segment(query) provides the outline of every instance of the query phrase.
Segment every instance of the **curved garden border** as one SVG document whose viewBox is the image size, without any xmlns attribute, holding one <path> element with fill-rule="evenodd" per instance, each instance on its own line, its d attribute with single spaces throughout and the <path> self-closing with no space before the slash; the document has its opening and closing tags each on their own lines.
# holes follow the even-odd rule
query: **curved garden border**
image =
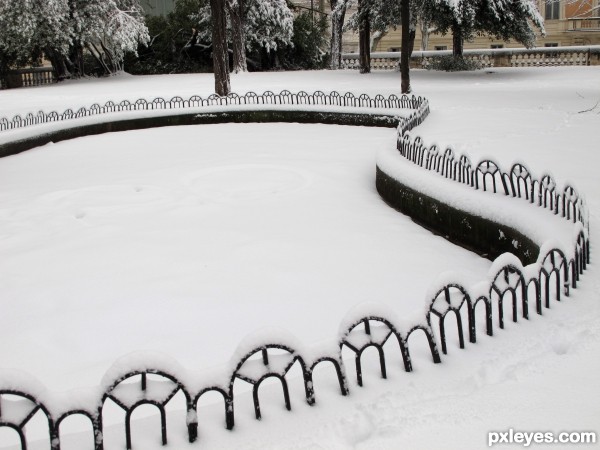
<svg viewBox="0 0 600 450">
<path fill-rule="evenodd" d="M 465 348 L 465 330 L 470 342 L 476 342 L 477 333 L 475 317 L 478 308 L 484 308 L 486 334 L 493 335 L 493 308 L 497 306 L 498 327 L 504 328 L 504 301 L 508 300 L 513 322 L 528 317 L 531 305 L 539 315 L 550 306 L 552 297 L 558 300 L 576 286 L 590 259 L 587 215 L 584 201 L 571 186 L 559 191 L 554 180 L 547 175 L 536 181 L 523 165 L 515 165 L 507 173 L 489 159 L 474 166 L 466 156 L 456 158 L 450 149 L 442 153 L 434 146 L 427 148 L 420 138 L 411 138 L 410 131 L 424 120 L 429 112 L 428 100 L 420 97 L 376 97 L 315 93 L 292 94 L 286 91 L 279 94 L 212 96 L 205 100 L 195 97 L 186 101 L 181 99 L 112 103 L 71 112 L 29 115 L 25 118 L 0 119 L 0 131 L 106 114 L 111 118 L 118 112 L 176 109 L 176 113 L 81 124 L 76 123 L 48 133 L 38 133 L 0 145 L 0 155 L 13 154 L 49 141 L 118 130 L 182 124 L 238 121 L 298 121 L 389 126 L 398 126 L 398 152 L 392 157 L 403 159 L 471 188 L 523 198 L 574 223 L 576 237 L 571 248 L 560 248 L 548 242 L 540 248 L 531 242 L 523 246 L 531 251 L 521 257 L 539 254 L 527 267 L 513 254 L 499 254 L 506 250 L 483 235 L 473 243 L 464 231 L 457 230 L 457 220 L 431 220 L 425 210 L 447 205 L 400 181 L 378 163 L 377 188 L 388 203 L 412 216 L 418 221 L 462 243 L 495 256 L 490 278 L 473 287 L 467 287 L 455 279 L 442 279 L 431 288 L 425 315 L 412 323 L 404 323 L 396 318 L 393 310 L 375 303 L 363 304 L 349 312 L 340 325 L 337 337 L 326 347 L 308 348 L 284 330 L 264 330 L 247 337 L 232 357 L 229 365 L 216 373 L 191 373 L 167 356 L 144 352 L 136 352 L 117 360 L 104 376 L 100 385 L 85 393 L 59 395 L 48 391 L 34 378 L 20 371 L 0 371 L 0 426 L 14 429 L 20 438 L 22 450 L 28 448 L 24 427 L 40 411 L 47 417 L 51 449 L 60 450 L 60 424 L 73 414 L 87 417 L 91 424 L 95 449 L 103 450 L 103 407 L 109 399 L 125 412 L 126 447 L 131 448 L 131 415 L 139 405 L 154 405 L 160 412 L 162 443 L 167 443 L 165 406 L 179 393 L 183 393 L 187 410 L 186 420 L 190 443 L 198 438 L 197 402 L 206 392 L 217 391 L 223 398 L 225 424 L 228 429 L 234 428 L 234 382 L 239 379 L 252 384 L 256 419 L 261 419 L 258 389 L 267 377 L 280 380 L 287 409 L 291 408 L 286 375 L 297 364 L 302 372 L 307 404 L 312 405 L 316 400 L 312 379 L 315 368 L 322 363 L 329 363 L 338 382 L 341 394 L 348 395 L 349 391 L 341 349 L 346 348 L 354 353 L 357 382 L 362 386 L 361 356 L 367 348 L 374 347 L 378 352 L 382 377 L 386 377 L 384 343 L 396 339 L 406 372 L 413 371 L 408 342 L 415 332 L 426 339 L 434 364 L 441 361 L 432 326 L 438 325 L 442 353 L 446 353 L 446 315 L 454 315 L 460 347 Z M 446 216 L 474 220 L 472 214 L 453 207 Z M 217 111 L 181 114 L 181 109 L 217 106 Z M 218 108 L 232 106 L 259 105 L 254 111 L 225 111 Z M 386 109 L 390 112 L 374 112 L 333 110 L 337 107 Z M 481 230 L 491 227 L 496 234 L 502 225 L 481 219 Z M 408 117 L 398 117 L 392 109 L 411 108 L 414 112 Z M 520 230 L 510 229 L 525 241 L 529 238 Z M 324 107 L 323 111 L 307 110 L 306 105 Z M 466 331 L 460 316 L 464 309 L 467 318 Z M 282 109 L 265 108 L 266 105 L 281 105 Z M 429 203 L 429 208 L 419 208 L 418 204 Z"/>
</svg>

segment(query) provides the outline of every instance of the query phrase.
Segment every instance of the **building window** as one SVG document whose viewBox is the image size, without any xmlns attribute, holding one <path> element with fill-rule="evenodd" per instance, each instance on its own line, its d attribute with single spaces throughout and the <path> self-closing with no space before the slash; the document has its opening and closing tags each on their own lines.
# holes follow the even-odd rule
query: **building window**
<svg viewBox="0 0 600 450">
<path fill-rule="evenodd" d="M 490 47 L 492 49 L 500 49 L 504 48 L 504 45 L 502 44 L 491 44 Z"/>
<path fill-rule="evenodd" d="M 545 43 L 544 46 L 547 47 L 558 47 L 558 43 Z"/>
<path fill-rule="evenodd" d="M 560 1 L 558 0 L 547 0 L 545 4 L 545 19 L 548 20 L 556 20 L 560 18 Z"/>
<path fill-rule="evenodd" d="M 447 50 L 447 46 L 436 46 L 434 47 L 436 51 L 440 51 Z"/>
<path fill-rule="evenodd" d="M 400 52 L 401 50 L 401 48 L 397 47 L 392 47 L 387 51 L 392 52 Z"/>
</svg>

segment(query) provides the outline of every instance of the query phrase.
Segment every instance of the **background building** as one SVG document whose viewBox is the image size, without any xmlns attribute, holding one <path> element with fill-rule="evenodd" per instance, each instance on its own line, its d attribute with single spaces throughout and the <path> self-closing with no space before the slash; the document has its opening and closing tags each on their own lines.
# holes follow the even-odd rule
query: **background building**
<svg viewBox="0 0 600 450">
<path fill-rule="evenodd" d="M 542 0 L 538 0 L 538 8 L 545 21 L 546 36 L 538 35 L 536 46 L 541 47 L 587 45 L 600 45 L 600 17 L 599 0 L 563 0 L 546 2 Z M 448 34 L 444 36 L 430 33 L 427 48 L 422 48 L 422 33 L 418 29 L 415 44 L 415 50 L 452 50 L 452 35 Z M 464 43 L 464 49 L 471 49 L 523 47 L 520 43 L 513 41 L 507 42 L 496 40 L 488 36 L 481 36 Z M 401 29 L 392 30 L 380 39 L 373 51 L 400 51 L 401 43 Z M 358 36 L 348 36 L 347 44 L 344 51 L 353 52 L 358 52 Z"/>
</svg>

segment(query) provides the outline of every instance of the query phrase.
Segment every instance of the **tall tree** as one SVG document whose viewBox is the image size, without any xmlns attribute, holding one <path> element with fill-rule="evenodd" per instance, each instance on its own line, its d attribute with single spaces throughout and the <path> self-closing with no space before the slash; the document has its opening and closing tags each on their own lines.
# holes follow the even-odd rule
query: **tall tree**
<svg viewBox="0 0 600 450">
<path fill-rule="evenodd" d="M 294 32 L 294 16 L 287 4 L 285 0 L 252 0 L 249 4 L 246 13 L 246 45 L 248 50 L 264 49 L 267 55 L 271 55 L 275 51 L 282 45 L 291 45 Z"/>
<path fill-rule="evenodd" d="M 330 0 L 331 16 L 331 38 L 330 45 L 331 65 L 331 69 L 335 70 L 341 68 L 342 42 L 342 38 L 345 16 L 349 0 Z"/>
<path fill-rule="evenodd" d="M 212 20 L 213 67 L 214 65 L 215 91 L 218 95 L 225 96 L 230 93 L 230 82 L 228 60 L 227 44 L 225 0 L 210 0 L 210 5 Z"/>
<path fill-rule="evenodd" d="M 531 0 L 515 0 L 511 1 L 503 0 L 489 0 L 480 4 L 476 19 L 476 26 L 479 32 L 483 32 L 505 41 L 514 40 L 529 48 L 534 47 L 536 38 L 535 27 L 539 30 L 541 34 L 545 34 L 544 21 L 538 10 L 536 4 Z"/>
<path fill-rule="evenodd" d="M 401 48 L 401 59 L 400 63 L 401 81 L 401 94 L 407 94 L 411 92 L 410 75 L 410 54 L 412 50 L 410 27 L 411 27 L 410 12 L 410 4 L 409 0 L 401 0 L 401 23 L 402 27 Z"/>
<path fill-rule="evenodd" d="M 370 73 L 371 69 L 370 52 L 370 38 L 371 34 L 370 25 L 371 20 L 370 15 L 370 6 L 367 0 L 359 0 L 359 4 L 358 8 L 360 17 L 359 22 L 359 67 L 360 73 Z"/>
<path fill-rule="evenodd" d="M 434 26 L 437 32 L 443 34 L 451 32 L 453 40 L 453 56 L 462 57 L 463 53 L 464 41 L 471 39 L 476 35 L 490 35 L 503 40 L 515 40 L 527 47 L 533 46 L 535 42 L 535 27 L 544 33 L 543 21 L 533 0 L 463 0 L 453 1 L 445 0 L 441 2 L 434 0 L 423 0 L 419 11 L 420 19 Z"/>
<path fill-rule="evenodd" d="M 292 44 L 294 15 L 284 0 L 225 0 L 226 10 L 229 17 L 230 31 L 228 40 L 231 44 L 233 55 L 233 72 L 242 72 L 247 70 L 246 51 L 263 48 L 268 52 L 275 50 L 282 45 Z M 198 26 L 201 40 L 211 40 L 210 32 L 211 26 L 206 26 L 212 22 L 210 8 L 201 8 L 198 18 Z"/>
<path fill-rule="evenodd" d="M 230 18 L 231 30 L 231 37 L 233 53 L 233 71 L 236 73 L 247 71 L 246 50 L 245 21 L 244 0 L 226 0 L 227 11 Z"/>
<path fill-rule="evenodd" d="M 361 64 L 361 71 L 367 72 L 370 65 L 370 51 L 381 37 L 391 28 L 396 29 L 400 24 L 400 1 L 376 0 L 360 0 L 358 10 L 349 18 L 346 28 L 359 32 L 359 48 Z M 370 39 L 371 32 L 373 32 L 373 40 Z"/>
</svg>

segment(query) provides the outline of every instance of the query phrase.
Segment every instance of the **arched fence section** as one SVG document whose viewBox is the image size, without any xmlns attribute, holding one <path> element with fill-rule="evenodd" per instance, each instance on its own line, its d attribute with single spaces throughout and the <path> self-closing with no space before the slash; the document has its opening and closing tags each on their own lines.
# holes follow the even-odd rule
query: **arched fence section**
<svg viewBox="0 0 600 450">
<path fill-rule="evenodd" d="M 26 426 L 36 414 L 44 416 L 48 426 L 48 437 L 52 450 L 61 450 L 60 428 L 65 418 L 80 415 L 91 422 L 90 438 L 96 450 L 104 450 L 103 418 L 108 404 L 114 404 L 125 413 L 125 447 L 132 449 L 131 416 L 141 405 L 152 405 L 158 412 L 160 419 L 157 441 L 167 444 L 167 405 L 178 399 L 184 403 L 184 412 L 178 420 L 184 421 L 190 443 L 199 439 L 199 424 L 202 418 L 199 401 L 206 393 L 216 392 L 223 397 L 225 425 L 229 430 L 235 427 L 235 383 L 243 382 L 251 385 L 255 419 L 262 419 L 259 391 L 262 382 L 270 378 L 277 379 L 281 385 L 284 405 L 290 411 L 292 403 L 288 383 L 291 370 L 300 369 L 306 403 L 313 406 L 316 402 L 313 375 L 315 368 L 323 363 L 330 363 L 334 368 L 328 374 L 338 381 L 341 396 L 351 393 L 342 352 L 352 352 L 358 387 L 363 385 L 362 359 L 364 352 L 373 347 L 377 352 L 381 377 L 387 376 L 386 350 L 397 347 L 405 372 L 413 371 L 409 342 L 414 334 L 425 335 L 433 363 L 441 363 L 440 351 L 445 355 L 451 353 L 446 337 L 455 335 L 460 349 L 477 342 L 477 334 L 493 335 L 495 330 L 504 328 L 507 321 L 527 320 L 534 311 L 540 315 L 555 302 L 569 296 L 590 260 L 589 227 L 585 202 L 572 185 L 560 190 L 553 177 L 546 174 L 537 180 L 523 163 L 516 163 L 508 171 L 489 159 L 474 165 L 468 155 L 457 156 L 451 148 L 441 151 L 436 145 L 426 146 L 421 138 L 411 136 L 410 131 L 424 121 L 429 113 L 429 101 L 423 97 L 393 96 L 389 97 L 317 92 L 313 93 L 283 91 L 278 94 L 272 93 L 199 97 L 112 102 L 63 112 L 40 113 L 0 120 L 0 130 L 9 130 L 43 123 L 58 122 L 74 118 L 128 111 L 193 108 L 203 106 L 255 105 L 314 105 L 413 110 L 409 116 L 398 118 L 397 148 L 399 157 L 447 179 L 474 189 L 525 200 L 534 207 L 545 208 L 564 220 L 574 223 L 575 233 L 572 248 L 564 248 L 551 242 L 542 245 L 535 263 L 524 266 L 516 256 L 506 253 L 494 259 L 487 279 L 471 287 L 452 274 L 445 274 L 435 283 L 427 297 L 423 317 L 399 320 L 392 309 L 376 303 L 361 305 L 348 313 L 338 328 L 338 335 L 326 346 L 308 347 L 284 330 L 274 329 L 263 330 L 244 339 L 228 364 L 215 373 L 192 373 L 167 356 L 141 351 L 121 358 L 109 369 L 99 385 L 88 392 L 58 394 L 48 391 L 28 375 L 0 370 L 0 426 L 15 430 L 22 450 L 27 450 Z M 482 308 L 484 321 L 477 321 Z"/>
<path fill-rule="evenodd" d="M 224 97 L 214 94 L 204 98 L 197 95 L 191 96 L 188 100 L 178 96 L 168 99 L 158 97 L 151 100 L 139 99 L 133 101 L 125 100 L 118 102 L 108 101 L 103 105 L 95 103 L 89 107 L 82 107 L 75 111 L 67 109 L 61 113 L 56 111 L 47 112 L 29 113 L 24 116 L 16 115 L 11 118 L 0 118 L 0 131 L 14 130 L 31 126 L 120 112 L 171 110 L 179 110 L 183 112 L 187 110 L 208 107 L 230 107 L 254 105 L 259 106 L 273 106 L 278 105 L 302 107 L 317 106 L 332 106 L 348 108 L 387 109 L 418 109 L 426 100 L 421 97 L 398 96 L 393 94 L 387 97 L 380 94 L 373 97 L 364 94 L 356 95 L 350 92 L 343 94 L 334 91 L 327 93 L 320 91 L 309 93 L 302 91 L 295 93 L 285 90 L 277 94 L 268 90 L 261 94 L 249 92 L 243 95 L 232 93 Z"/>
<path fill-rule="evenodd" d="M 583 199 L 574 187 L 567 185 L 561 192 L 557 188 L 557 184 L 551 175 L 545 174 L 539 179 L 534 179 L 529 169 L 523 163 L 515 163 L 510 169 L 505 170 L 497 163 L 491 160 L 483 160 L 474 166 L 467 155 L 462 155 L 457 159 L 450 147 L 443 152 L 434 144 L 427 147 L 419 137 L 412 138 L 410 133 L 403 133 L 398 136 L 397 147 L 401 155 L 408 160 L 421 167 L 456 182 L 467 185 L 477 190 L 487 191 L 517 198 L 523 198 L 531 203 L 547 209 L 574 223 L 587 223 L 587 212 Z M 407 131 L 413 128 L 412 123 L 404 127 Z"/>
</svg>

